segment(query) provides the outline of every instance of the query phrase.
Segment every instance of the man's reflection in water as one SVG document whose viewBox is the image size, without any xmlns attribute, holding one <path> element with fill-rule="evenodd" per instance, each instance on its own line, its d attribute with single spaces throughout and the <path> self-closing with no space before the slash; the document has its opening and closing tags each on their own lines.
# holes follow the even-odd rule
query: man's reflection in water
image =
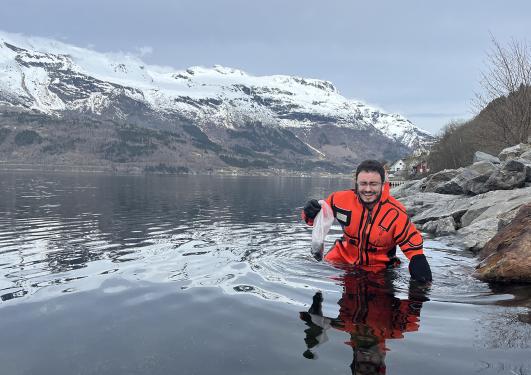
<svg viewBox="0 0 531 375">
<path fill-rule="evenodd" d="M 320 291 L 314 295 L 312 304 L 307 312 L 301 312 L 300 316 L 309 328 L 305 329 L 307 350 L 303 353 L 304 357 L 311 359 L 317 358 L 313 350 L 319 345 L 327 341 L 326 331 L 331 328 L 344 331 L 350 335 L 350 340 L 345 343 L 353 349 L 353 358 L 350 367 L 353 374 L 385 374 L 386 370 L 385 362 L 386 348 L 385 343 L 386 339 L 398 339 L 403 338 L 403 332 L 418 331 L 420 312 L 423 302 L 427 301 L 428 286 L 411 281 L 409 287 L 408 299 L 400 299 L 395 297 L 391 274 L 382 272 L 377 273 L 371 272 L 358 271 L 354 273 L 346 273 L 339 280 L 344 287 L 342 297 L 338 302 L 340 307 L 338 318 L 323 317 L 322 308 L 323 297 Z"/>
</svg>

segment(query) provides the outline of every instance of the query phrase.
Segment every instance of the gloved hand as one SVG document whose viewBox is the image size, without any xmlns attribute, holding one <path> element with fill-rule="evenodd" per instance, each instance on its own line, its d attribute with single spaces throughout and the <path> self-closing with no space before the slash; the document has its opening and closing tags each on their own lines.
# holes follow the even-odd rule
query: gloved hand
<svg viewBox="0 0 531 375">
<path fill-rule="evenodd" d="M 418 282 L 425 283 L 432 281 L 432 275 L 430 267 L 424 254 L 419 254 L 412 257 L 409 264 L 409 269 L 411 277 Z"/>
<path fill-rule="evenodd" d="M 313 220 L 321 210 L 321 207 L 317 200 L 313 199 L 309 201 L 308 201 L 304 207 L 303 210 L 306 217 Z"/>
</svg>

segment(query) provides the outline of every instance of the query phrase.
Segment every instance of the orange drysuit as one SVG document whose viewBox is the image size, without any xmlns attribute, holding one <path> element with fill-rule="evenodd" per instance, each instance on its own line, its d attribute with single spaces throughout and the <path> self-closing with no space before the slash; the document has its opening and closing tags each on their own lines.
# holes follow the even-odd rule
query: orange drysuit
<svg viewBox="0 0 531 375">
<path fill-rule="evenodd" d="M 403 205 L 389 194 L 389 183 L 385 183 L 379 200 L 373 208 L 369 210 L 360 200 L 355 190 L 346 190 L 333 193 L 325 200 L 332 209 L 335 217 L 342 227 L 344 235 L 336 241 L 332 248 L 324 258 L 328 261 L 334 263 L 341 263 L 380 267 L 386 267 L 393 266 L 399 263 L 396 253 L 396 245 L 400 246 L 401 250 L 410 261 L 413 256 L 423 253 L 423 242 L 421 234 L 410 220 Z M 308 225 L 313 225 L 313 220 L 306 218 L 304 211 L 302 216 Z"/>
</svg>

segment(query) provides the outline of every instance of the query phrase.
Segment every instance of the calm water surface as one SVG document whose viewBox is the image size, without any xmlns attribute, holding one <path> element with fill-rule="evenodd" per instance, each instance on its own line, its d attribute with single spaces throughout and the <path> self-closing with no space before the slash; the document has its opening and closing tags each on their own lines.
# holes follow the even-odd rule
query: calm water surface
<svg viewBox="0 0 531 375">
<path fill-rule="evenodd" d="M 347 180 L 250 177 L 128 177 L 85 175 L 2 173 L 0 179 L 0 374 L 372 374 L 531 374 L 531 290 L 530 286 L 493 287 L 469 277 L 476 262 L 464 252 L 427 238 L 425 249 L 435 277 L 430 289 L 410 283 L 407 264 L 386 274 L 371 274 L 356 270 L 340 270 L 313 260 L 309 254 L 311 233 L 299 220 L 300 206 L 309 198 L 326 196 L 329 192 L 350 187 Z M 329 245 L 340 231 L 334 226 Z"/>
</svg>

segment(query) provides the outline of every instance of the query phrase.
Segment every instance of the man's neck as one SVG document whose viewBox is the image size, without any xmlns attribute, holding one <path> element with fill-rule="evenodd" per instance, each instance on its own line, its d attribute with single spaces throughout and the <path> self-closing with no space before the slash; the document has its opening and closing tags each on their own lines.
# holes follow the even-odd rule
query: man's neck
<svg viewBox="0 0 531 375">
<path fill-rule="evenodd" d="M 374 208 L 377 203 L 377 201 L 375 201 L 371 203 L 364 203 L 365 207 L 370 211 Z"/>
</svg>

